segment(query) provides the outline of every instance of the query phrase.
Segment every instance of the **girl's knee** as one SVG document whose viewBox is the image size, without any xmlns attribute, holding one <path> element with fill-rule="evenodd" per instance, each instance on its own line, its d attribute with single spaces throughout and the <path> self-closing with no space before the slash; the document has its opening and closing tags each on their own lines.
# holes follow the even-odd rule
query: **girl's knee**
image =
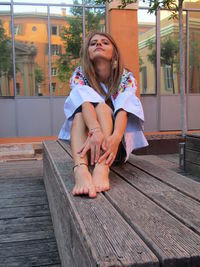
<svg viewBox="0 0 200 267">
<path fill-rule="evenodd" d="M 74 117 L 73 121 L 72 122 L 72 126 L 73 128 L 81 125 L 84 124 L 84 120 L 83 117 L 82 112 L 79 112 L 75 114 Z"/>
<path fill-rule="evenodd" d="M 109 105 L 108 105 L 104 102 L 102 102 L 98 104 L 95 109 L 96 109 L 96 112 L 101 112 L 109 114 L 107 115 L 112 115 L 112 111 L 113 112 Z"/>
</svg>

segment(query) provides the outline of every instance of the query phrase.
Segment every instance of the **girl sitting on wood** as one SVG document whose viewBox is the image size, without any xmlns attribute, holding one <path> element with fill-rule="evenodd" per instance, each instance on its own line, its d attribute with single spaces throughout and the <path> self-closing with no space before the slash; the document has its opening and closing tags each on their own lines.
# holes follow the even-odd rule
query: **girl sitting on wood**
<svg viewBox="0 0 200 267">
<path fill-rule="evenodd" d="M 135 94 L 137 88 L 136 81 L 132 73 L 127 70 L 123 67 L 118 47 L 113 39 L 109 34 L 100 32 L 94 32 L 88 36 L 85 46 L 81 52 L 81 66 L 76 68 L 72 76 L 70 83 L 71 91 L 65 102 L 64 108 L 66 119 L 60 131 L 59 136 L 60 139 L 70 140 L 74 165 L 74 171 L 75 185 L 72 191 L 73 195 L 80 195 L 85 194 L 92 198 L 96 197 L 96 193 L 106 191 L 110 189 L 109 176 L 110 167 L 114 161 L 118 161 L 125 162 L 133 150 L 143 147 L 148 145 L 143 133 L 143 126 L 144 118 L 142 106 L 140 101 Z M 92 173 L 88 170 L 89 159 L 91 165 L 94 166 Z"/>
</svg>

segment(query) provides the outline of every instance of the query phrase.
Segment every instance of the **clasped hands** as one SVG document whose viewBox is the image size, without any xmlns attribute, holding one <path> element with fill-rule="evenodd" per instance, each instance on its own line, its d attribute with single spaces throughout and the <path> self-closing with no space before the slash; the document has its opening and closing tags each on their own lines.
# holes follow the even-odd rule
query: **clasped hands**
<svg viewBox="0 0 200 267">
<path fill-rule="evenodd" d="M 88 137 L 84 144 L 81 147 L 78 152 L 82 159 L 90 149 L 91 157 L 90 156 L 91 165 L 93 165 L 98 162 L 99 163 L 100 163 L 105 160 L 105 164 L 109 166 L 111 166 L 114 161 L 116 157 L 119 145 L 121 140 L 115 131 L 109 136 L 105 137 L 100 127 L 93 129 L 89 132 Z"/>
</svg>

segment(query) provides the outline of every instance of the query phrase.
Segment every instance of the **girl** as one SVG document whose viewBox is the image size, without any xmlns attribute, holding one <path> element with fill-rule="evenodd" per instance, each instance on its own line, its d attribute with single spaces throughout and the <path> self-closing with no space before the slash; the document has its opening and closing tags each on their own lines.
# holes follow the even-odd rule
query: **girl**
<svg viewBox="0 0 200 267">
<path fill-rule="evenodd" d="M 93 32 L 88 37 L 85 46 L 81 52 L 81 67 L 76 68 L 72 76 L 70 84 L 71 91 L 65 102 L 64 108 L 66 119 L 59 134 L 59 138 L 71 141 L 72 156 L 74 163 L 74 169 L 75 185 L 72 192 L 73 195 L 79 195 L 86 194 L 90 197 L 96 197 L 96 193 L 105 191 L 110 189 L 109 176 L 109 171 L 112 164 L 117 158 L 124 162 L 128 159 L 130 153 L 134 150 L 148 145 L 143 133 L 143 124 L 144 118 L 143 111 L 140 100 L 136 97 L 135 93 L 137 88 L 135 80 L 132 73 L 123 68 L 118 47 L 113 39 L 109 34 L 100 32 Z M 88 169 L 89 155 L 90 157 L 90 164 L 94 166 L 92 174 Z"/>
</svg>

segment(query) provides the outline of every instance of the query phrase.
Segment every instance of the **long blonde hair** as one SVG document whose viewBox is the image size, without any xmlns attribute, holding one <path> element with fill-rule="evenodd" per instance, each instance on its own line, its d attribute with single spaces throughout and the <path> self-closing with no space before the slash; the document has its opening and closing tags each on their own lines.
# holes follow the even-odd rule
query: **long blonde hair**
<svg viewBox="0 0 200 267">
<path fill-rule="evenodd" d="M 89 84 L 93 89 L 101 94 L 105 94 L 107 99 L 108 98 L 113 94 L 117 92 L 121 81 L 121 77 L 123 73 L 123 67 L 121 58 L 120 53 L 115 41 L 114 40 L 111 36 L 110 34 L 102 32 L 91 32 L 87 37 L 85 45 L 86 46 L 81 49 L 81 63 L 83 71 L 83 73 L 87 80 Z M 110 78 L 108 84 L 108 90 L 107 94 L 106 94 L 101 86 L 100 81 L 99 81 L 95 72 L 94 66 L 91 60 L 90 59 L 88 50 L 89 48 L 90 42 L 93 37 L 93 36 L 98 35 L 104 36 L 109 39 L 113 46 L 113 54 L 111 62 L 111 69 Z"/>
</svg>

